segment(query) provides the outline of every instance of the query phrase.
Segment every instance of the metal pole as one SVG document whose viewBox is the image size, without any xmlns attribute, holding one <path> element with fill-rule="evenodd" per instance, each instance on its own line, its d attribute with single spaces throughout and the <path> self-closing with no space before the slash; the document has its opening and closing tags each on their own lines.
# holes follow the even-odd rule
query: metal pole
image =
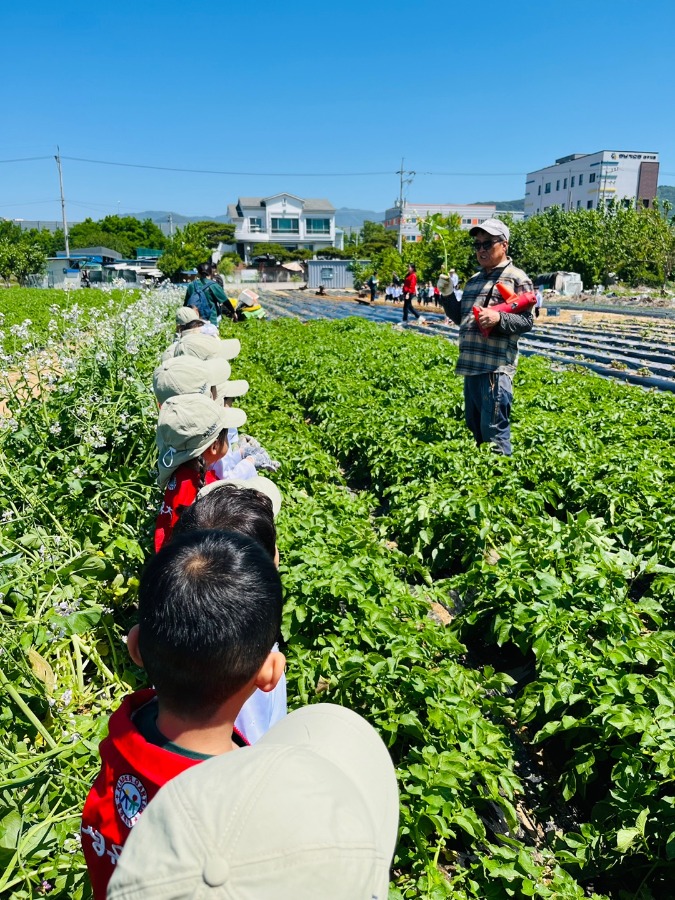
<svg viewBox="0 0 675 900">
<path fill-rule="evenodd" d="M 400 185 L 399 200 L 398 204 L 399 208 L 399 215 L 398 240 L 397 245 L 399 254 L 402 252 L 402 232 L 403 210 L 403 177 L 404 171 L 403 167 L 404 163 L 404 159 L 402 157 L 401 166 L 399 171 L 400 177 Z"/>
<path fill-rule="evenodd" d="M 60 152 L 59 146 L 57 144 L 57 155 L 54 156 L 58 167 L 60 190 L 62 213 L 62 219 L 65 243 L 66 258 L 69 259 L 70 255 L 69 240 L 64 193 Z"/>
<path fill-rule="evenodd" d="M 416 173 L 413 171 L 404 170 L 404 160 L 402 157 L 401 165 L 401 169 L 397 171 L 400 176 L 400 187 L 398 204 L 399 212 L 398 243 L 397 244 L 399 254 L 402 250 L 402 236 L 403 220 L 404 198 L 403 194 L 404 186 L 411 184 Z M 403 179 L 405 175 L 410 176 L 411 177 Z"/>
</svg>

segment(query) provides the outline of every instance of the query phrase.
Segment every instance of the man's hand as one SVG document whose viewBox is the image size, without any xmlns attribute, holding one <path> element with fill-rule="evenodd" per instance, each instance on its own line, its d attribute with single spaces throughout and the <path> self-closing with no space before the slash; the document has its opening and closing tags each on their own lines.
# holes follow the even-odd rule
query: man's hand
<svg viewBox="0 0 675 900">
<path fill-rule="evenodd" d="M 480 311 L 478 318 L 478 324 L 481 329 L 489 329 L 500 323 L 500 314 L 499 312 L 489 308 L 485 308 Z"/>
<path fill-rule="evenodd" d="M 453 292 L 454 289 L 449 274 L 442 273 L 438 279 L 437 286 L 439 290 L 442 295 L 446 296 Z"/>
</svg>

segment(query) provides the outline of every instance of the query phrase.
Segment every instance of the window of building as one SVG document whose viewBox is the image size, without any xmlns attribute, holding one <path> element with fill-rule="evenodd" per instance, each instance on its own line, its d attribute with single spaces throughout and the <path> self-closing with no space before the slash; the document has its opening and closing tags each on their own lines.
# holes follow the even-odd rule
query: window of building
<svg viewBox="0 0 675 900">
<path fill-rule="evenodd" d="M 581 206 L 581 201 L 579 200 L 577 200 L 576 205 L 576 209 L 579 210 Z"/>
<path fill-rule="evenodd" d="M 273 217 L 271 221 L 272 231 L 274 233 L 278 233 L 299 234 L 299 218 L 275 218 Z"/>
<path fill-rule="evenodd" d="M 540 197 L 541 193 L 541 183 L 538 187 L 538 194 Z"/>
<path fill-rule="evenodd" d="M 306 228 L 307 234 L 321 234 L 330 235 L 330 219 L 317 219 L 308 218 L 306 221 Z"/>
<path fill-rule="evenodd" d="M 575 187 L 575 176 L 572 176 L 571 179 L 570 183 L 570 187 L 573 188 Z"/>
<path fill-rule="evenodd" d="M 579 174 L 579 175 L 578 183 L 580 187 L 583 183 L 583 174 Z"/>
<path fill-rule="evenodd" d="M 560 180 L 556 180 L 556 191 L 559 191 L 560 189 Z"/>
<path fill-rule="evenodd" d="M 471 219 L 469 218 L 462 218 L 462 224 L 469 225 L 471 224 Z"/>
<path fill-rule="evenodd" d="M 594 183 L 596 180 L 596 173 L 590 173 L 589 178 L 589 183 Z"/>
<path fill-rule="evenodd" d="M 320 278 L 323 282 L 323 280 L 332 280 L 334 276 L 334 267 L 322 267 L 320 271 Z"/>
<path fill-rule="evenodd" d="M 561 210 L 564 211 L 565 209 L 565 205 L 564 201 L 561 205 Z"/>
<path fill-rule="evenodd" d="M 253 233 L 263 232 L 263 221 L 261 217 L 249 217 L 248 221 L 249 225 L 249 231 Z"/>
<path fill-rule="evenodd" d="M 406 234 L 405 239 L 407 242 L 415 242 L 416 240 L 416 236 L 414 235 L 407 235 Z"/>
<path fill-rule="evenodd" d="M 545 193 L 547 194 L 551 192 L 551 184 L 550 182 L 545 184 Z"/>
<path fill-rule="evenodd" d="M 593 202 L 592 200 L 588 200 L 587 203 L 587 209 L 592 209 L 593 207 Z"/>
<path fill-rule="evenodd" d="M 564 178 L 563 185 L 563 189 L 567 189 L 568 178 Z"/>
</svg>

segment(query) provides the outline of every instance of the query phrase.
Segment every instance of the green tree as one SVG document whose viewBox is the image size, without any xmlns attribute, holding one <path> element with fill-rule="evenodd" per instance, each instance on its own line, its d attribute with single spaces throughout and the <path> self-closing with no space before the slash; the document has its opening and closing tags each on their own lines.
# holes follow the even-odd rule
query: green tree
<svg viewBox="0 0 675 900">
<path fill-rule="evenodd" d="M 383 224 L 365 220 L 361 231 L 358 255 L 364 258 L 369 257 L 371 258 L 388 247 L 396 247 L 397 243 L 397 235 L 395 231 L 387 230 Z"/>
<path fill-rule="evenodd" d="M 630 284 L 663 285 L 672 274 L 675 256 L 675 235 L 668 211 L 658 204 L 649 209 L 637 208 L 632 204 L 613 201 L 600 209 L 568 211 L 555 207 L 521 222 L 511 223 L 510 253 L 516 264 L 532 275 L 561 270 L 579 272 L 585 285 L 606 284 L 611 274 Z"/>
<path fill-rule="evenodd" d="M 166 275 L 173 279 L 177 279 L 181 271 L 191 269 L 210 258 L 211 247 L 202 228 L 199 223 L 187 223 L 184 227 L 178 229 L 173 237 L 168 241 L 165 249 L 157 264 L 159 269 Z"/>
<path fill-rule="evenodd" d="M 405 270 L 405 265 L 402 257 L 396 247 L 387 247 L 374 257 L 373 262 L 373 269 L 377 273 L 381 288 L 390 284 L 395 273 L 402 278 Z"/>
<path fill-rule="evenodd" d="M 0 233 L 0 275 L 8 285 L 13 276 L 22 286 L 26 281 L 28 276 L 34 274 L 40 274 L 45 271 L 47 255 L 38 241 L 28 233 L 22 233 L 20 227 L 16 226 L 18 231 L 4 230 L 4 234 Z"/>
<path fill-rule="evenodd" d="M 345 249 L 341 249 L 334 247 L 323 247 L 316 251 L 315 252 L 316 257 L 320 259 L 352 259 L 354 256 L 353 248 Z"/>
<path fill-rule="evenodd" d="M 235 228 L 234 224 L 216 222 L 214 221 L 201 221 L 197 223 L 203 230 L 210 245 L 214 246 L 219 243 L 229 244 L 234 243 Z"/>
<path fill-rule="evenodd" d="M 142 221 L 132 216 L 122 217 L 110 215 L 97 222 L 89 218 L 72 226 L 69 232 L 69 242 L 72 249 L 95 246 L 105 246 L 120 253 L 126 258 L 134 258 L 138 247 L 150 247 L 154 249 L 164 249 L 168 240 L 159 227 L 149 219 Z"/>
<path fill-rule="evenodd" d="M 461 229 L 461 219 L 456 213 L 444 218 L 440 213 L 418 219 L 418 224 L 422 237 L 421 241 L 404 243 L 403 256 L 405 264 L 412 263 L 416 266 L 418 278 L 425 281 L 430 280 L 435 283 L 441 272 L 453 267 L 462 281 L 471 276 L 476 269 L 474 255 L 472 251 L 472 240 L 468 232 Z"/>
</svg>

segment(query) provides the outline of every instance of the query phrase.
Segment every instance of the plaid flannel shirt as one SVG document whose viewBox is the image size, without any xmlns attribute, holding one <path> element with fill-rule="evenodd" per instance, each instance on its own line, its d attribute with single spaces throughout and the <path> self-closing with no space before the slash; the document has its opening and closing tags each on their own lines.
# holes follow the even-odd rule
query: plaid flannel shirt
<svg viewBox="0 0 675 900">
<path fill-rule="evenodd" d="M 518 358 L 518 336 L 533 329 L 533 317 L 530 311 L 524 314 L 501 313 L 500 323 L 495 326 L 488 337 L 484 337 L 480 332 L 472 310 L 473 306 L 484 306 L 492 285 L 499 282 L 517 294 L 533 290 L 533 285 L 526 273 L 514 266 L 508 256 L 506 264 L 488 273 L 481 270 L 467 282 L 460 302 L 457 306 L 455 321 L 459 326 L 459 356 L 456 368 L 456 374 L 468 376 L 492 372 L 514 376 Z M 499 292 L 494 288 L 487 307 L 495 306 L 503 302 Z"/>
</svg>

